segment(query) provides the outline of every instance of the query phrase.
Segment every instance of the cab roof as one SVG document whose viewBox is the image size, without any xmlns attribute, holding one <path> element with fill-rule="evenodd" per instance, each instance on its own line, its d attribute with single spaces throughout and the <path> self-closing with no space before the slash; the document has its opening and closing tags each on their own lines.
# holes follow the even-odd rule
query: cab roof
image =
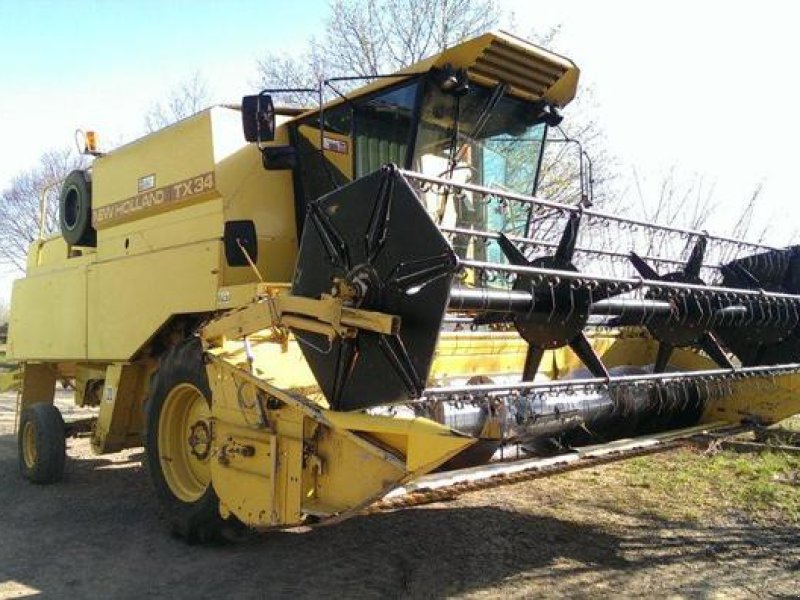
<svg viewBox="0 0 800 600">
<path fill-rule="evenodd" d="M 461 43 L 399 71 L 396 77 L 384 77 L 347 93 L 347 101 L 390 86 L 416 75 L 424 74 L 433 68 L 443 68 L 449 65 L 454 69 L 464 69 L 471 81 L 490 86 L 503 82 L 508 86 L 507 94 L 531 101 L 544 101 L 561 109 L 575 97 L 580 70 L 570 59 L 554 53 L 522 39 L 502 31 L 492 31 Z M 337 98 L 324 104 L 326 109 L 344 102 L 344 98 Z M 312 109 L 303 114 L 311 114 L 318 109 Z"/>
</svg>

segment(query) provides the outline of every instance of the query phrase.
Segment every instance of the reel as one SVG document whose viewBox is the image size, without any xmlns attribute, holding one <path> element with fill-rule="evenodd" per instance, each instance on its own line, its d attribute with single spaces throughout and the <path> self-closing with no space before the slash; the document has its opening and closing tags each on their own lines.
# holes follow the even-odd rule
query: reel
<svg viewBox="0 0 800 600">
<path fill-rule="evenodd" d="M 528 305 L 525 310 L 519 310 L 514 313 L 490 316 L 476 317 L 474 323 L 478 325 L 508 321 L 512 322 L 520 335 L 529 344 L 521 379 L 530 382 L 538 370 L 545 351 L 568 345 L 583 362 L 595 377 L 608 377 L 608 372 L 584 334 L 593 301 L 610 295 L 596 290 L 594 295 L 589 287 L 576 284 L 576 280 L 558 281 L 547 285 L 537 281 L 535 276 L 528 275 L 523 271 L 517 275 L 511 290 L 527 295 Z M 573 213 L 569 217 L 564 231 L 554 254 L 529 260 L 505 234 L 501 233 L 498 239 L 499 245 L 510 264 L 516 266 L 579 273 L 572 261 L 581 218 L 581 213 Z"/>
<path fill-rule="evenodd" d="M 712 330 L 717 313 L 723 307 L 719 299 L 699 293 L 674 292 L 674 290 L 662 290 L 656 287 L 648 292 L 645 298 L 668 301 L 671 309 L 667 314 L 654 316 L 646 325 L 653 337 L 660 342 L 653 372 L 665 372 L 675 348 L 694 346 L 700 347 L 716 364 L 723 368 L 733 368 L 733 365 L 718 342 Z M 690 284 L 696 286 L 705 286 L 705 282 L 699 276 L 707 244 L 706 238 L 701 237 L 697 241 L 686 264 L 682 270 L 672 272 L 662 276 L 634 251 L 630 255 L 632 264 L 642 277 L 647 280 Z"/>
<path fill-rule="evenodd" d="M 563 443 L 584 443 L 581 432 L 592 431 L 591 440 L 655 431 L 697 422 L 710 399 L 724 395 L 730 383 L 742 378 L 768 378 L 800 370 L 800 260 L 797 249 L 784 250 L 692 230 L 654 224 L 505 191 L 432 177 L 389 166 L 320 198 L 308 210 L 292 290 L 294 295 L 318 298 L 326 294 L 339 297 L 345 305 L 400 316 L 399 331 L 388 335 L 359 331 L 355 336 L 332 340 L 306 331 L 294 331 L 304 354 L 333 410 L 361 410 L 387 405 L 407 405 L 415 415 L 436 416 L 442 403 L 477 406 L 469 415 L 504 415 L 493 435 L 534 446 L 547 437 L 559 436 Z M 470 382 L 431 386 L 429 379 L 440 330 L 471 343 L 462 325 L 490 334 L 497 329 L 514 329 L 528 345 L 521 373 L 489 373 L 477 358 L 461 376 Z M 452 199 L 469 194 L 476 210 L 514 206 L 530 210 L 538 237 L 523 237 L 509 232 L 441 224 L 443 210 L 427 212 L 426 194 Z M 598 328 L 646 330 L 659 346 L 651 366 L 606 364 L 587 334 Z M 586 366 L 570 378 L 549 381 L 536 378 L 545 352 L 567 346 Z M 683 347 L 705 353 L 718 369 L 676 372 L 669 365 L 675 351 Z M 468 250 L 480 243 L 497 245 L 499 253 L 480 251 L 480 258 L 496 254 L 500 260 L 476 260 Z M 485 422 L 471 424 L 471 431 L 483 431 Z M 682 246 L 689 254 L 683 261 L 678 254 Z M 636 251 L 645 244 L 651 253 Z M 657 265 L 668 265 L 664 276 Z M 457 238 L 460 255 L 453 249 Z"/>
</svg>

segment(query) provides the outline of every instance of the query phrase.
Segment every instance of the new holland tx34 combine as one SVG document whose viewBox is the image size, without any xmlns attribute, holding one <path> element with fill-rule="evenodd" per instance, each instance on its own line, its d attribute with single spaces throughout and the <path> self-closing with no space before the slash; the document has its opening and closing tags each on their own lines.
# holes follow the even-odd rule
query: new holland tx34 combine
<svg viewBox="0 0 800 600">
<path fill-rule="evenodd" d="M 61 235 L 31 245 L 25 277 L 14 283 L 8 351 L 24 365 L 19 432 L 20 470 L 35 483 L 59 480 L 64 468 L 64 422 L 53 403 L 56 381 L 73 380 L 77 405 L 99 407 L 90 439 L 97 454 L 145 444 L 149 472 L 168 519 L 188 539 L 213 538 L 229 523 L 266 528 L 343 519 L 433 470 L 486 463 L 501 446 L 513 445 L 535 456 L 647 434 L 748 420 L 768 424 L 800 411 L 796 390 L 800 365 L 800 256 L 795 248 L 781 249 L 593 210 L 587 201 L 567 205 L 536 196 L 545 140 L 576 91 L 579 71 L 571 61 L 505 34 L 491 32 L 310 110 L 278 109 L 269 92 L 245 98 L 241 107 L 216 106 L 97 158 L 89 170 L 70 173 L 60 193 Z"/>
</svg>

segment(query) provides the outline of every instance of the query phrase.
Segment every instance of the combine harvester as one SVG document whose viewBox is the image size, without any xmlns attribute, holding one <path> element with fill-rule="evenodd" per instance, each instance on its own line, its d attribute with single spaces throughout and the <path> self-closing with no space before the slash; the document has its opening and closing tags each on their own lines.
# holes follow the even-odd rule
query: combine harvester
<svg viewBox="0 0 800 600">
<path fill-rule="evenodd" d="M 438 469 L 484 465 L 503 447 L 542 456 L 649 434 L 679 437 L 697 429 L 750 422 L 771 424 L 800 411 L 799 253 L 591 209 L 590 174 L 585 174 L 581 203 L 562 204 L 536 196 L 545 141 L 576 92 L 579 71 L 571 61 L 506 34 L 490 32 L 310 110 L 277 109 L 271 97 L 290 90 L 270 90 L 244 98 L 241 107 L 216 106 L 95 159 L 90 169 L 71 173 L 60 195 L 61 236 L 37 242 L 30 248 L 26 277 L 14 283 L 8 350 L 24 367 L 20 404 L 19 451 L 22 474 L 38 484 L 57 481 L 64 470 L 64 423 L 53 401 L 57 380 L 74 381 L 76 404 L 100 408 L 90 438 L 97 454 L 145 444 L 149 474 L 173 528 L 189 540 L 212 539 L 232 523 L 262 529 L 341 520 Z M 342 80 L 328 80 L 316 92 L 336 91 Z"/>
</svg>

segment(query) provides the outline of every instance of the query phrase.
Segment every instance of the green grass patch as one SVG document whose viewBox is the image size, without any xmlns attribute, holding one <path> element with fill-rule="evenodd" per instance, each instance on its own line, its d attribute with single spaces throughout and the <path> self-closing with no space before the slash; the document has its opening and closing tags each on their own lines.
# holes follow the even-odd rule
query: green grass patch
<svg viewBox="0 0 800 600">
<path fill-rule="evenodd" d="M 680 517 L 698 519 L 713 511 L 724 509 L 740 510 L 764 519 L 787 519 L 793 522 L 800 522 L 800 456 L 774 452 L 748 453 L 722 452 L 709 456 L 688 449 L 666 455 L 643 457 L 630 460 L 622 464 L 622 477 L 629 486 L 640 489 L 642 493 L 636 494 L 636 500 L 641 506 L 668 518 Z"/>
</svg>

